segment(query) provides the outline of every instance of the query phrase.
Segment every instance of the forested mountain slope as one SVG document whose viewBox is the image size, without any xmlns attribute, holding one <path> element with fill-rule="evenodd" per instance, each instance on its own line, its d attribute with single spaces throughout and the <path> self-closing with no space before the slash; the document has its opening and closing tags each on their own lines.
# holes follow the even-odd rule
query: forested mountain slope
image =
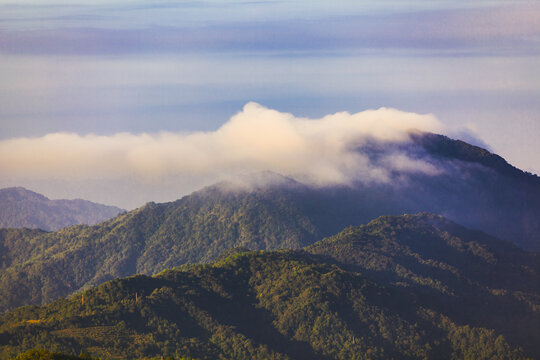
<svg viewBox="0 0 540 360">
<path fill-rule="evenodd" d="M 321 256 L 320 260 L 336 264 L 351 271 L 356 271 L 379 283 L 404 287 L 414 293 L 418 304 L 436 310 L 460 323 L 494 329 L 516 343 L 540 355 L 540 329 L 537 325 L 540 321 L 540 256 L 522 250 L 513 245 L 481 232 L 467 229 L 439 216 L 425 214 L 381 217 L 364 226 L 348 228 L 336 235 L 318 242 L 306 249 L 309 253 Z"/>
<path fill-rule="evenodd" d="M 0 232 L 0 245 L 5 251 L 3 257 L 3 267 L 0 273 L 0 311 L 24 304 L 40 304 L 71 293 L 85 286 L 97 285 L 107 280 L 137 273 L 154 274 L 164 269 L 189 262 L 208 261 L 229 248 L 243 246 L 253 249 L 297 248 L 314 242 L 322 237 L 316 226 L 295 205 L 294 201 L 279 190 L 266 189 L 259 192 L 239 193 L 220 190 L 214 187 L 191 195 L 175 202 L 162 204 L 150 203 L 139 209 L 122 215 L 95 226 L 74 226 L 55 232 L 23 231 L 16 229 L 6 229 Z"/>
<path fill-rule="evenodd" d="M 51 200 L 42 195 L 20 187 L 7 188 L 0 189 L 0 227 L 7 228 L 37 228 L 45 230 L 57 230 L 64 227 L 76 224 L 96 224 L 119 214 L 123 210 L 116 207 L 103 205 L 80 199 L 72 200 Z"/>
<path fill-rule="evenodd" d="M 194 265 L 175 270 L 167 270 L 155 277 L 139 276 L 111 281 L 95 288 L 43 307 L 22 307 L 0 318 L 0 357 L 5 358 L 34 347 L 75 354 L 85 351 L 98 356 L 133 359 L 142 357 L 187 356 L 203 359 L 398 359 L 524 359 L 526 353 L 509 343 L 494 330 L 464 325 L 418 302 L 415 294 L 405 287 L 378 284 L 360 274 L 322 263 L 315 257 L 299 251 L 281 250 L 277 252 L 243 253 L 232 255 L 212 265 Z"/>
<path fill-rule="evenodd" d="M 411 213 L 426 211 L 442 214 L 450 219 L 504 238 L 523 248 L 535 250 L 540 248 L 540 181 L 537 176 L 525 173 L 509 165 L 501 158 L 483 149 L 438 135 L 418 134 L 413 136 L 415 145 L 404 144 L 411 158 L 418 158 L 438 169 L 438 173 L 396 172 L 391 182 L 373 183 L 360 182 L 346 186 L 313 187 L 274 174 L 271 182 L 241 184 L 223 183 L 208 187 L 174 202 L 159 204 L 152 203 L 94 226 L 74 226 L 55 232 L 27 232 L 11 229 L 0 232 L 0 248 L 4 249 L 0 274 L 0 312 L 25 304 L 41 304 L 111 279 L 141 273 L 152 275 L 164 269 L 184 264 L 210 261 L 227 249 L 240 246 L 253 249 L 301 248 L 340 231 L 347 226 L 364 224 L 379 215 Z M 361 150 L 376 162 L 381 143 L 365 145 Z"/>
</svg>

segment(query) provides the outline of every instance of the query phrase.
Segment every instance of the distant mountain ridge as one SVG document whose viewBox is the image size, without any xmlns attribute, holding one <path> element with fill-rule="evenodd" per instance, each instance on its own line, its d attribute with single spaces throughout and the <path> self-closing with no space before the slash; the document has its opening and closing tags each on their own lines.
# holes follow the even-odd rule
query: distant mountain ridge
<svg viewBox="0 0 540 360">
<path fill-rule="evenodd" d="M 50 200 L 45 196 L 21 187 L 12 187 L 8 188 L 0 189 L 0 227 L 7 228 L 37 228 L 50 231 L 73 225 L 84 224 L 92 225 L 103 221 L 117 215 L 125 210 L 116 207 L 99 204 L 80 199 L 70 200 Z"/>
</svg>

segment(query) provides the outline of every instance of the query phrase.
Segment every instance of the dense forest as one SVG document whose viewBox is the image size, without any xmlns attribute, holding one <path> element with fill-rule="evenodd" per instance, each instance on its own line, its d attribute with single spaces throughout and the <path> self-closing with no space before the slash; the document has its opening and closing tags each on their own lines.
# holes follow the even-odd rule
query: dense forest
<svg viewBox="0 0 540 360">
<path fill-rule="evenodd" d="M 297 252 L 281 251 L 266 253 L 244 253 L 231 256 L 213 265 L 198 265 L 179 270 L 169 270 L 155 277 L 138 276 L 109 282 L 68 299 L 55 302 L 43 308 L 23 307 L 1 318 L 0 335 L 4 344 L 2 350 L 6 357 L 29 348 L 45 347 L 51 350 L 77 354 L 85 350 L 102 357 L 135 358 L 163 355 L 179 357 L 187 356 L 204 359 L 329 359 L 444 358 L 455 359 L 524 358 L 522 351 L 510 345 L 503 337 L 492 330 L 459 325 L 449 318 L 431 309 L 418 306 L 405 290 L 395 287 L 385 287 L 372 282 L 359 274 L 346 271 L 338 267 L 319 263 Z"/>
<path fill-rule="evenodd" d="M 90 360 L 93 358 L 87 353 L 81 354 L 80 356 L 74 355 L 69 355 L 57 352 L 51 352 L 46 350 L 40 349 L 32 349 L 20 354 L 16 356 L 13 360 L 81 360 L 85 359 Z"/>
<path fill-rule="evenodd" d="M 161 204 L 150 203 L 139 209 L 122 215 L 95 226 L 72 226 L 56 232 L 45 232 L 37 230 L 9 229 L 0 230 L 1 267 L 0 278 L 0 312 L 24 304 L 39 304 L 67 295 L 85 287 L 93 286 L 114 278 L 140 273 L 154 274 L 167 268 L 190 262 L 209 261 L 229 248 L 243 246 L 254 249 L 299 248 L 322 238 L 320 231 L 295 205 L 291 198 L 274 189 L 253 193 L 235 194 L 212 188 L 171 203 Z"/>
<path fill-rule="evenodd" d="M 166 356 L 177 358 L 222 359 L 429 359 L 517 359 L 539 357 L 538 339 L 539 305 L 538 281 L 540 277 L 537 257 L 512 245 L 479 232 L 469 230 L 436 215 L 421 214 L 379 218 L 364 226 L 348 228 L 303 250 L 251 251 L 244 249 L 231 250 L 210 264 L 188 265 L 165 271 L 153 277 L 140 275 L 114 280 L 43 307 L 25 306 L 4 315 L 0 320 L 1 357 L 6 359 L 35 348 L 75 355 L 88 351 L 92 356 L 110 358 L 148 358 Z"/>
<path fill-rule="evenodd" d="M 414 292 L 417 302 L 436 310 L 462 323 L 494 329 L 503 334 L 509 339 L 540 354 L 540 329 L 536 324 L 540 323 L 540 257 L 538 253 L 530 253 L 484 233 L 467 229 L 439 216 L 425 213 L 395 217 L 381 217 L 364 226 L 348 228 L 336 235 L 318 242 L 306 249 L 310 253 L 322 256 L 324 261 L 336 264 L 351 271 L 357 271 L 378 282 L 407 288 Z"/>
<path fill-rule="evenodd" d="M 70 200 L 51 200 L 42 195 L 21 187 L 8 188 L 0 189 L 0 228 L 38 228 L 44 230 L 57 230 L 64 227 L 79 224 L 85 224 L 92 225 L 101 222 L 119 214 L 125 210 L 116 207 L 103 205 L 80 199 Z"/>
</svg>

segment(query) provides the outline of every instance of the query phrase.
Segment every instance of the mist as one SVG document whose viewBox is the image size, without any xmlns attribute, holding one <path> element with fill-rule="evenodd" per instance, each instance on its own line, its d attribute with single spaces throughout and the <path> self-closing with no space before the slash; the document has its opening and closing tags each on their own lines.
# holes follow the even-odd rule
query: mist
<svg viewBox="0 0 540 360">
<path fill-rule="evenodd" d="M 442 132 L 444 126 L 432 115 L 423 115 L 385 108 L 354 113 L 340 112 L 317 119 L 301 118 L 264 107 L 251 101 L 240 111 L 215 131 L 208 132 L 139 134 L 121 133 L 110 135 L 83 135 L 71 133 L 54 133 L 34 138 L 12 138 L 0 142 L 0 163 L 3 178 L 42 180 L 59 179 L 78 181 L 89 179 L 116 180 L 123 178 L 138 178 L 144 182 L 158 185 L 165 178 L 172 177 L 193 178 L 202 177 L 217 181 L 225 177 L 261 171 L 270 171 L 285 175 L 306 183 L 319 185 L 344 184 L 354 181 L 389 181 L 388 173 L 392 171 L 433 173 L 437 171 L 432 165 L 393 151 L 386 154 L 375 163 L 359 149 L 372 142 L 398 144 L 410 141 L 408 134 L 412 131 Z"/>
</svg>

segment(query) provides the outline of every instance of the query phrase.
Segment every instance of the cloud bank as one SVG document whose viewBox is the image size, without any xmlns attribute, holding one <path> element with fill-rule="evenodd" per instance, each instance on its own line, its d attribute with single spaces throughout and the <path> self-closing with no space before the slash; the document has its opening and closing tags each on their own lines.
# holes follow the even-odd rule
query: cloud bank
<svg viewBox="0 0 540 360">
<path fill-rule="evenodd" d="M 425 161 L 411 157 L 398 148 L 410 140 L 408 134 L 412 131 L 443 132 L 443 125 L 432 115 L 423 115 L 385 108 L 354 113 L 340 112 L 317 119 L 299 118 L 291 114 L 269 109 L 251 101 L 219 129 L 210 132 L 141 134 L 121 133 L 108 136 L 55 133 L 36 138 L 16 138 L 0 141 L 0 166 L 3 178 L 41 180 L 60 179 L 72 181 L 83 181 L 88 179 L 117 180 L 124 178 L 135 178 L 158 185 L 163 178 L 201 178 L 217 180 L 236 175 L 264 171 L 271 171 L 290 176 L 300 181 L 316 185 L 343 184 L 358 181 L 388 181 L 392 172 L 406 173 L 411 172 L 436 173 L 438 169 Z M 362 150 L 383 143 L 384 153 L 378 153 L 376 161 Z"/>
</svg>

